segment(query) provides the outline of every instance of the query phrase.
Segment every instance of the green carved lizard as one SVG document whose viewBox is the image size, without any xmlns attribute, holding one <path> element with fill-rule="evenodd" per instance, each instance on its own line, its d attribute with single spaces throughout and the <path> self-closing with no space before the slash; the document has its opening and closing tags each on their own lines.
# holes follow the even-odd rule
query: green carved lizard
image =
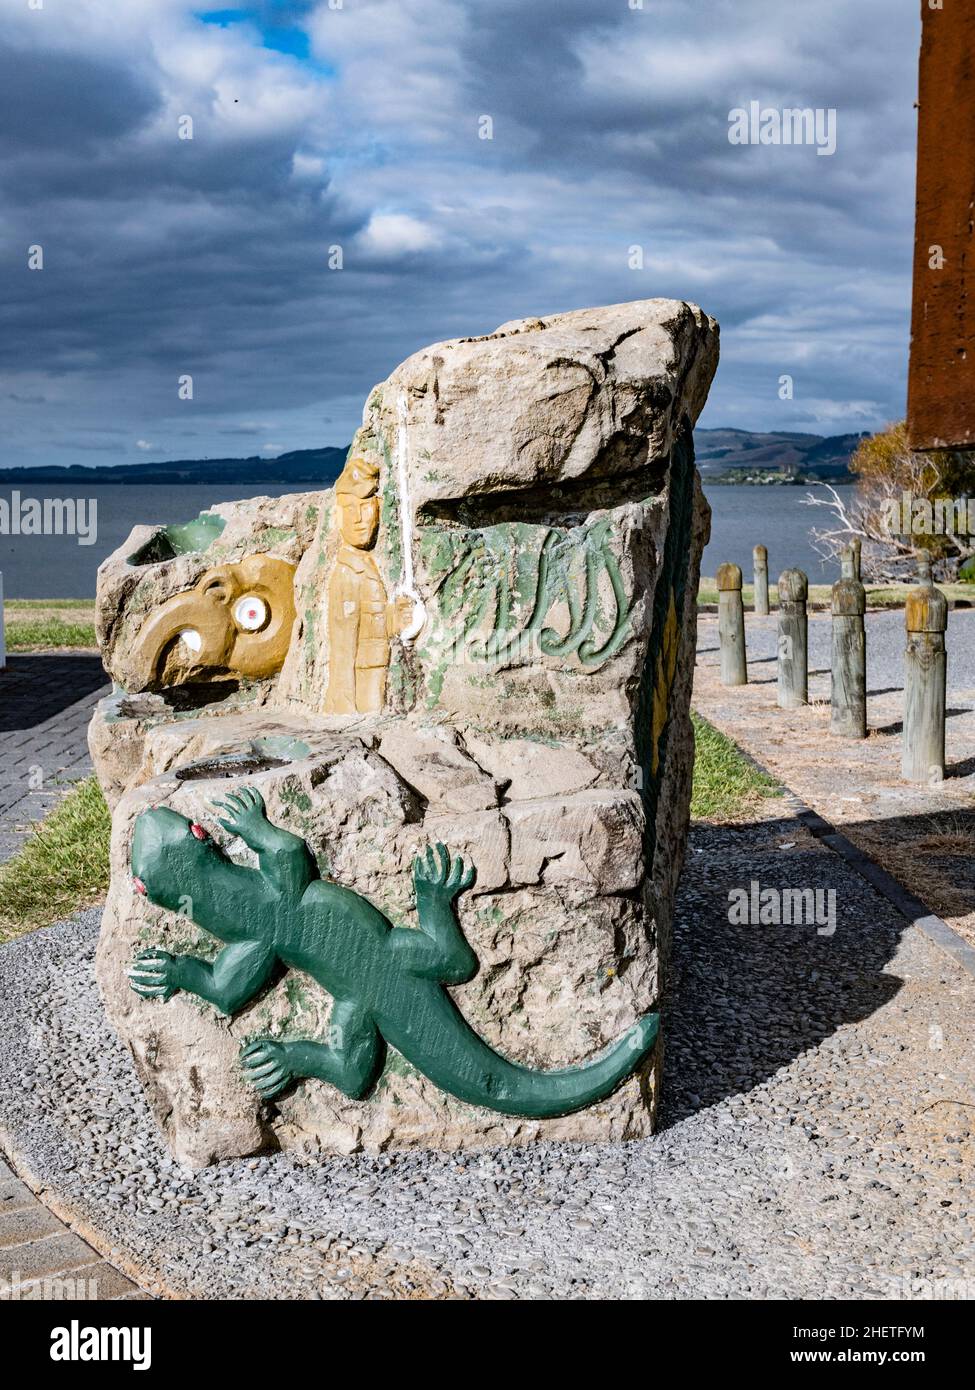
<svg viewBox="0 0 975 1390">
<path fill-rule="evenodd" d="M 233 864 L 202 827 L 168 808 L 147 809 L 137 817 L 131 853 L 135 887 L 161 908 L 188 911 L 197 924 L 226 944 L 212 963 L 156 949 L 139 951 L 129 974 L 132 988 L 145 999 L 167 1000 L 179 989 L 195 994 L 231 1015 L 261 992 L 279 963 L 311 975 L 334 999 L 327 1043 L 264 1037 L 245 1045 L 240 1056 L 245 1075 L 263 1098 L 274 1097 L 296 1078 L 320 1078 L 354 1099 L 363 1096 L 381 1075 L 387 1042 L 435 1084 L 460 1099 L 507 1114 L 543 1118 L 570 1113 L 605 1098 L 646 1059 L 657 1037 L 658 1014 L 646 1014 L 600 1057 L 582 1066 L 552 1071 L 531 1070 L 499 1056 L 467 1023 L 444 986 L 466 983 L 475 975 L 479 961 L 462 934 L 453 906 L 455 898 L 473 883 L 474 872 L 439 843 L 414 859 L 413 872 L 420 930 L 393 926 L 375 906 L 351 890 L 319 876 L 313 855 L 301 838 L 269 822 L 260 793 L 247 787 L 219 803 L 227 818 L 218 822 L 257 853 L 258 869 Z"/>
</svg>

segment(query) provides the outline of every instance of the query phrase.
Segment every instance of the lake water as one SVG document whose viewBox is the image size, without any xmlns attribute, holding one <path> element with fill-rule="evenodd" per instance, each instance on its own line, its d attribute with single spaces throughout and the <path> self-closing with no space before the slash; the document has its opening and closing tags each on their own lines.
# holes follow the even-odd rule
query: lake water
<svg viewBox="0 0 975 1390">
<path fill-rule="evenodd" d="M 258 488 L 216 488 L 206 485 L 92 485 L 73 494 L 97 502 L 97 536 L 93 544 L 82 546 L 74 536 L 26 536 L 0 535 L 0 562 L 6 598 L 81 598 L 94 596 L 97 566 L 124 541 L 135 524 L 185 522 L 216 502 L 233 500 L 254 491 L 273 496 L 310 489 L 288 485 L 264 485 Z M 759 542 L 768 547 L 770 576 L 773 581 L 782 569 L 795 565 L 805 570 L 813 581 L 822 582 L 836 577 L 812 548 L 808 532 L 814 521 L 822 521 L 823 513 L 800 504 L 807 491 L 804 487 L 779 486 L 713 485 L 705 488 L 713 511 L 712 540 L 705 553 L 703 572 L 712 577 L 721 561 L 737 562 L 750 579 L 752 547 Z M 26 483 L 21 490 L 23 498 L 65 498 L 65 484 Z M 13 486 L 0 486 L 0 497 L 10 504 Z"/>
<path fill-rule="evenodd" d="M 712 510 L 712 536 L 702 562 L 702 574 L 713 577 L 719 565 L 726 561 L 740 565 L 746 582 L 751 582 L 753 546 L 763 544 L 767 547 L 770 584 L 774 584 L 783 569 L 796 567 L 804 571 L 812 583 L 831 583 L 840 576 L 838 564 L 825 562 L 810 542 L 810 529 L 827 527 L 830 514 L 823 509 L 802 503 L 811 490 L 823 496 L 823 488 L 786 485 L 709 485 L 705 480 L 705 491 Z M 848 495 L 849 483 L 838 489 L 841 496 Z"/>
<path fill-rule="evenodd" d="M 94 598 L 97 566 L 126 540 L 133 526 L 187 522 L 217 502 L 230 501 L 251 495 L 278 496 L 312 489 L 291 483 L 219 487 L 207 485 L 104 485 L 81 488 L 76 485 L 27 483 L 20 489 L 23 499 L 67 498 L 92 499 L 97 505 L 97 537 L 92 545 L 80 544 L 75 536 L 24 536 L 0 535 L 0 562 L 5 598 Z M 14 485 L 0 485 L 0 496 L 9 504 Z"/>
</svg>

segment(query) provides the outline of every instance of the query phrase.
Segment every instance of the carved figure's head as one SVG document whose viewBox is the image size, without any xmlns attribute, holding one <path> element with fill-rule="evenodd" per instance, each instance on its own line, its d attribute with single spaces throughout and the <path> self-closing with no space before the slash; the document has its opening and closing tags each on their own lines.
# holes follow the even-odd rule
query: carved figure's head
<svg viewBox="0 0 975 1390">
<path fill-rule="evenodd" d="M 226 564 L 209 569 L 191 590 L 173 596 L 150 615 L 136 637 L 134 666 L 138 677 L 131 690 L 153 689 L 230 673 L 254 679 L 270 675 L 281 667 L 289 646 L 295 615 L 293 588 L 294 565 L 270 555 L 252 555 L 235 564 Z"/>
<path fill-rule="evenodd" d="M 336 484 L 335 492 L 338 511 L 338 525 L 343 542 L 356 549 L 370 549 L 375 542 L 379 525 L 379 500 L 377 495 L 379 467 L 375 461 L 360 457 L 355 457 L 348 460 Z"/>
<path fill-rule="evenodd" d="M 169 808 L 157 807 L 142 812 L 136 819 L 131 852 L 131 867 L 136 891 L 144 894 L 156 905 L 176 912 L 192 906 L 186 901 L 192 897 L 194 882 L 204 883 L 208 869 L 221 854 L 215 843 L 201 826 Z"/>
</svg>

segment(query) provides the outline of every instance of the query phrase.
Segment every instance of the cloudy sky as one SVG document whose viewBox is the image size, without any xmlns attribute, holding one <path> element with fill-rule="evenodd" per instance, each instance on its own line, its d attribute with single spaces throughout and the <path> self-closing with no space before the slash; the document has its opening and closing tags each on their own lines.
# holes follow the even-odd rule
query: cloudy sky
<svg viewBox="0 0 975 1390">
<path fill-rule="evenodd" d="M 873 428 L 903 414 L 909 319 L 918 0 L 266 0 L 231 8 L 179 0 L 0 0 L 0 406 L 4 464 L 89 463 L 278 452 L 349 441 L 369 388 L 414 349 L 437 339 L 489 331 L 507 319 L 647 296 L 696 300 L 722 323 L 722 364 L 702 424 L 831 433 Z M 730 144 L 729 111 L 755 101 L 766 107 L 836 108 L 837 151 L 829 157 L 808 146 Z M 779 399 L 779 377 L 794 378 L 794 400 Z M 193 376 L 193 400 L 178 399 L 179 378 Z M 43 270 L 28 269 L 29 247 L 43 248 Z"/>
</svg>

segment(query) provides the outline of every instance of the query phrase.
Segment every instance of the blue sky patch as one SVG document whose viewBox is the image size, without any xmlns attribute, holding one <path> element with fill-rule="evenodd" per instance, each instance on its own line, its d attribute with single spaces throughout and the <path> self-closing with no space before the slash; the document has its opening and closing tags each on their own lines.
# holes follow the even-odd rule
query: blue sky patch
<svg viewBox="0 0 975 1390">
<path fill-rule="evenodd" d="M 251 24 L 260 35 L 262 47 L 293 57 L 321 75 L 334 75 L 334 69 L 311 58 L 309 35 L 292 21 L 298 20 L 312 8 L 311 4 L 267 3 L 219 10 L 195 12 L 194 17 L 203 23 L 224 28 L 243 23 Z"/>
</svg>

